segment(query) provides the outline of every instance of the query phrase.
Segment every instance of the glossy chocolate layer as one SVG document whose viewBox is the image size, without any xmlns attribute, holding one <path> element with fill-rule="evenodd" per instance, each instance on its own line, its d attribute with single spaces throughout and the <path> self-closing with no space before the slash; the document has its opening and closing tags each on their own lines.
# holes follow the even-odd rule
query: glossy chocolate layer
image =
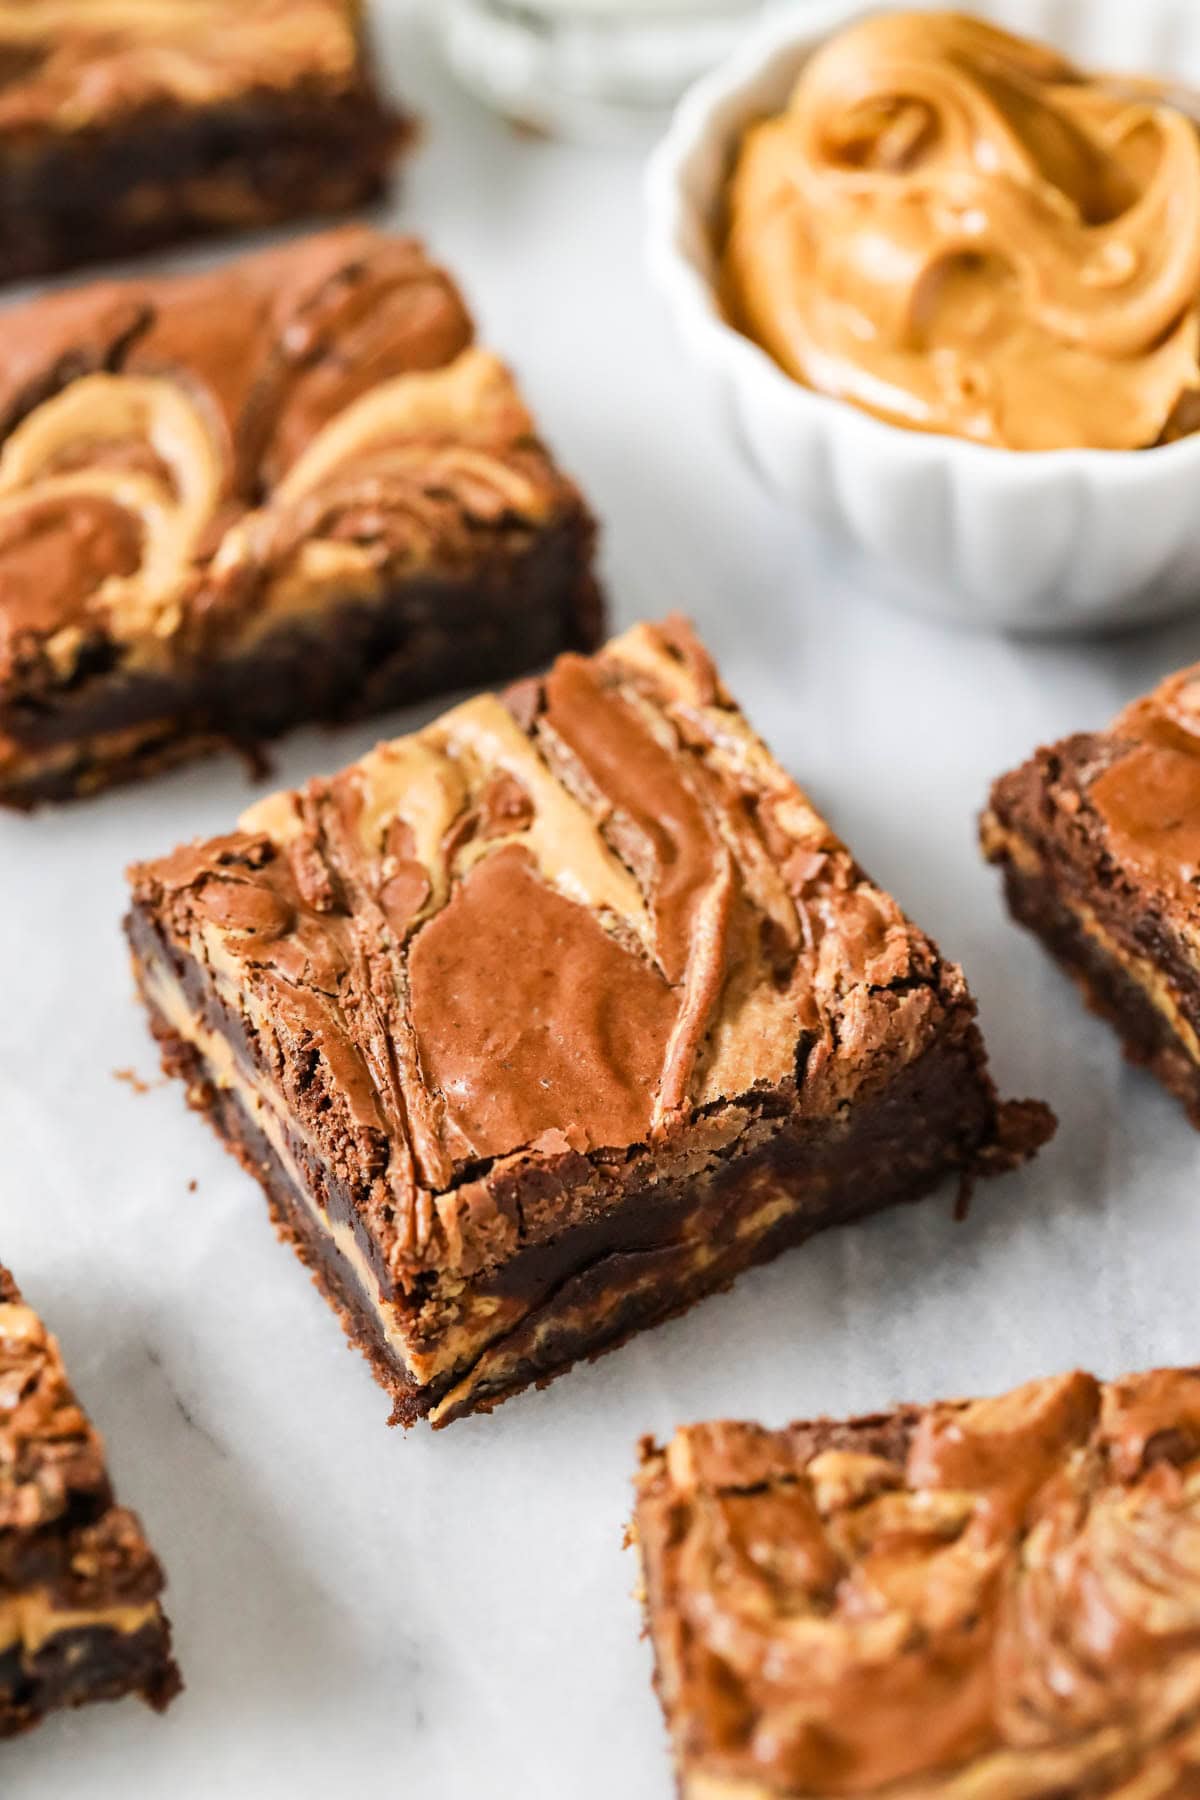
<svg viewBox="0 0 1200 1800">
<path fill-rule="evenodd" d="M 170 1654 L 170 1632 L 158 1602 L 164 1578 L 133 1514 L 115 1504 L 101 1444 L 68 1383 L 57 1344 L 22 1298 L 8 1273 L 0 1267 L 0 1737 L 27 1727 L 52 1707 L 135 1692 L 161 1708 L 180 1687 Z"/>
<path fill-rule="evenodd" d="M 268 735 L 269 707 L 251 693 L 298 640 L 324 666 L 364 633 L 346 620 L 354 612 L 393 619 L 370 650 L 376 666 L 398 655 L 443 683 L 439 620 L 453 618 L 467 677 L 510 673 L 567 645 L 593 642 L 599 611 L 590 571 L 591 524 L 577 492 L 550 461 L 504 367 L 472 343 L 472 324 L 454 285 L 414 244 L 355 227 L 259 254 L 216 272 L 52 296 L 11 314 L 0 348 L 0 598 L 0 786 L 16 790 L 42 778 L 46 746 L 176 720 L 175 738 Z M 354 712 L 353 692 L 289 709 L 287 676 L 278 676 L 284 721 Z M 357 681 L 377 706 L 400 697 L 367 665 Z M 475 638 L 495 644 L 493 658 L 478 670 Z M 256 665 L 243 705 L 236 692 L 244 666 Z"/>
<path fill-rule="evenodd" d="M 715 1424 L 682 1429 L 665 1449 L 643 1445 L 636 1517 L 660 1687 L 684 1796 L 772 1797 L 890 1796 L 890 1800 L 999 1800 L 1193 1793 L 1200 1768 L 1200 1373 L 1170 1369 L 1104 1385 L 1082 1373 L 1030 1384 L 998 1399 L 943 1404 L 845 1424 L 818 1422 L 770 1432 L 751 1425 Z"/>
<path fill-rule="evenodd" d="M 887 1095 L 934 1051 L 955 1069 L 954 1108 L 938 1111 L 920 1148 L 921 1100 L 856 1153 L 891 1155 L 898 1179 L 888 1198 L 914 1197 L 948 1168 L 967 1173 L 1026 1155 L 1049 1129 L 1041 1111 L 997 1108 L 962 978 L 872 883 L 746 725 L 687 626 L 638 627 L 594 657 L 563 656 L 545 679 L 467 702 L 412 737 L 382 745 L 350 770 L 256 806 L 234 834 L 134 869 L 131 932 L 143 992 L 163 1027 L 260 1126 L 288 1178 L 377 1295 L 398 1359 L 426 1389 L 516 1329 L 558 1284 L 614 1252 L 711 1247 L 695 1286 L 717 1285 L 752 1255 L 723 1274 L 704 1215 L 705 1188 L 758 1161 L 746 1199 L 773 1212 L 745 1226 L 749 1245 L 793 1217 L 792 1241 L 853 1206 L 834 1192 L 820 1132 Z M 601 1242 L 600 1223 L 620 1218 L 615 1235 Z"/>
</svg>

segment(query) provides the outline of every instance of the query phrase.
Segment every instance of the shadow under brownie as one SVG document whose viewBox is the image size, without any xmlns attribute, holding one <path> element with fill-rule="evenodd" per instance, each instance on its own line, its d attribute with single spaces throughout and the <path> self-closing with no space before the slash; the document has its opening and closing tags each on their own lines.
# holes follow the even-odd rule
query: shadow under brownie
<svg viewBox="0 0 1200 1800">
<path fill-rule="evenodd" d="M 1171 675 L 1157 690 L 1127 708 L 1108 731 L 1076 735 L 1046 749 L 996 783 L 980 829 L 984 853 L 1003 870 L 1007 900 L 1013 916 L 1036 934 L 1081 990 L 1090 1007 L 1113 1024 L 1131 1061 L 1145 1065 L 1185 1106 L 1192 1123 L 1200 1129 L 1200 900 L 1195 883 L 1200 864 L 1200 666 Z"/>
<path fill-rule="evenodd" d="M 90 793 L 228 743 L 252 746 L 302 722 L 340 720 L 541 666 L 561 649 L 595 645 L 601 608 L 592 570 L 593 524 L 576 487 L 554 466 L 503 364 L 473 344 L 473 325 L 453 281 L 413 242 L 350 226 L 196 275 L 94 285 L 0 314 L 0 803 L 23 806 Z"/>
<path fill-rule="evenodd" d="M 115 1504 L 100 1441 L 69 1387 L 57 1344 L 23 1300 L 9 1273 L 0 1266 L 0 1739 L 37 1724 L 48 1711 L 136 1693 L 161 1711 L 181 1686 L 171 1655 L 170 1630 L 159 1603 L 164 1578 L 134 1515 Z"/>
<path fill-rule="evenodd" d="M 168 1067 L 265 1189 L 278 1227 L 294 1242 L 394 1400 L 394 1421 L 444 1423 L 494 1403 L 684 1308 L 819 1228 L 924 1195 L 950 1173 L 966 1179 L 1012 1166 L 1043 1142 L 1053 1122 L 1038 1104 L 998 1105 L 963 977 L 864 874 L 748 727 L 689 628 L 638 626 L 592 658 L 564 655 L 545 678 L 472 700 L 333 777 L 262 803 L 232 834 L 135 868 L 129 929 L 138 981 Z"/>
<path fill-rule="evenodd" d="M 1081 1372 L 1033 1383 L 995 1399 L 901 1408 L 878 1417 L 794 1424 L 779 1430 L 722 1421 L 682 1428 L 665 1448 L 643 1442 L 633 1532 L 642 1563 L 646 1617 L 682 1800 L 833 1800 L 834 1796 L 906 1800 L 1183 1800 L 1200 1792 L 1200 1371 L 1163 1370 L 1102 1384 Z"/>
<path fill-rule="evenodd" d="M 406 121 L 383 104 L 374 83 L 362 7 L 352 0 L 64 0 L 5 0 L 0 6 L 0 282 L 132 254 L 201 234 L 250 230 L 293 219 L 348 212 L 380 197 L 394 156 L 411 133 Z"/>
</svg>

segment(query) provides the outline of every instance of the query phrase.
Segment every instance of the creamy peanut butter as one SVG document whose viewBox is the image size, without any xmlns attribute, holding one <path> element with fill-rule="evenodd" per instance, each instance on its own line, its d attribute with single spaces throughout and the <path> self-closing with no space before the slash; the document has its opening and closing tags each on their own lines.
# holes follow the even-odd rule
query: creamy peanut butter
<svg viewBox="0 0 1200 1800">
<path fill-rule="evenodd" d="M 0 1601 L 0 1653 L 19 1646 L 26 1655 L 34 1656 L 55 1638 L 71 1632 L 105 1630 L 129 1636 L 157 1623 L 160 1609 L 157 1600 L 141 1604 L 70 1608 L 55 1604 L 54 1595 L 35 1589 Z"/>
<path fill-rule="evenodd" d="M 732 176 L 722 278 L 727 313 L 798 381 L 901 425 L 1013 449 L 1139 449 L 1200 428 L 1200 129 L 1180 98 L 1149 83 L 1088 74 L 1052 50 L 955 12 L 906 11 L 870 17 L 831 40 L 806 64 L 783 113 L 749 130 Z"/>
</svg>

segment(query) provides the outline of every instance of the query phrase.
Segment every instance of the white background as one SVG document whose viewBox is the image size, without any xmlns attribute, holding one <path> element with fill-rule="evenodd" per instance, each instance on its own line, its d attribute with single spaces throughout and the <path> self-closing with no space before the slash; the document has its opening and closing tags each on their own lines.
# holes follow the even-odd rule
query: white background
<svg viewBox="0 0 1200 1800">
<path fill-rule="evenodd" d="M 445 1433 L 387 1431 L 387 1403 L 293 1256 L 274 1241 L 260 1194 L 158 1074 L 119 938 L 124 863 L 227 825 L 252 796 L 240 767 L 222 760 L 74 809 L 0 821 L 0 1252 L 60 1336 L 78 1388 L 106 1436 L 122 1497 L 139 1509 L 170 1576 L 169 1605 L 188 1691 L 161 1721 L 131 1702 L 54 1721 L 0 1752 L 2 1800 L 306 1800 L 379 1793 L 421 1800 L 667 1800 L 668 1766 L 622 1540 L 636 1437 L 710 1414 L 786 1418 L 1001 1387 L 1078 1362 L 1105 1372 L 1196 1357 L 1197 1141 L 1174 1104 L 1134 1071 L 1031 942 L 1009 925 L 974 844 L 974 817 L 992 778 L 1045 738 L 1105 722 L 1126 699 L 1200 650 L 1200 618 L 1138 638 L 1048 645 L 959 635 L 886 609 L 877 585 L 764 497 L 722 437 L 642 279 L 639 153 L 565 149 L 518 138 L 453 90 L 405 5 L 382 18 L 391 75 L 428 121 L 394 215 L 452 263 L 476 306 L 485 338 L 513 360 L 546 432 L 602 517 L 615 625 L 683 606 L 694 617 L 751 717 L 871 870 L 969 971 L 1004 1090 L 1047 1097 L 1061 1114 L 1060 1136 L 1032 1170 L 982 1189 L 965 1224 L 953 1223 L 951 1194 L 815 1242 L 605 1360 Z M 351 759 L 381 734 L 371 726 L 289 740 L 277 764 L 288 782 Z M 140 1096 L 113 1074 L 125 1066 L 156 1084 Z"/>
</svg>

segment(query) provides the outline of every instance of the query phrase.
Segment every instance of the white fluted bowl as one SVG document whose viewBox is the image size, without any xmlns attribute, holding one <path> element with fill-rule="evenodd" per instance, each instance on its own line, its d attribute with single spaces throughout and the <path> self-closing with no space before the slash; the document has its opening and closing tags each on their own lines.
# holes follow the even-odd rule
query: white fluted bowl
<svg viewBox="0 0 1200 1800">
<path fill-rule="evenodd" d="M 906 430 L 794 382 L 766 353 L 723 321 L 715 296 L 715 226 L 735 150 L 748 123 L 782 108 L 805 60 L 822 41 L 855 18 L 906 0 L 805 0 L 772 20 L 684 98 L 647 172 L 648 246 L 652 277 L 688 353 L 715 389 L 729 427 L 775 492 L 873 556 L 881 590 L 923 611 L 960 623 L 1027 631 L 1078 632 L 1144 623 L 1200 604 L 1200 435 L 1151 450 L 1017 452 Z M 1084 64 L 1200 84 L 1200 4 L 1195 0 L 974 0 L 975 11 L 1015 30 L 1055 43 Z"/>
</svg>

